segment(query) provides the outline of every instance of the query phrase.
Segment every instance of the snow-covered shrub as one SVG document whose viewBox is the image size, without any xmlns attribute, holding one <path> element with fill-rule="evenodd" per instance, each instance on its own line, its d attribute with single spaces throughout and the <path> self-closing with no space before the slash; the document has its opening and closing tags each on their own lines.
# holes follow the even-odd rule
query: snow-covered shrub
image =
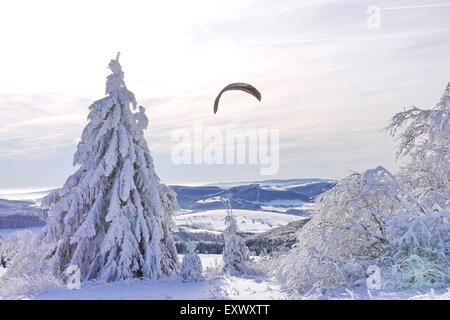
<svg viewBox="0 0 450 320">
<path fill-rule="evenodd" d="M 376 259 L 382 255 L 387 245 L 385 225 L 387 221 L 395 214 L 394 210 L 400 201 L 398 196 L 399 192 L 395 179 L 386 169 L 379 167 L 372 170 L 368 170 L 362 174 L 354 174 L 338 182 L 336 186 L 319 197 L 316 201 L 316 212 L 311 221 L 306 224 L 297 234 L 298 242 L 292 250 L 283 260 L 283 264 L 278 273 L 285 281 L 290 288 L 303 291 L 333 287 L 342 285 L 351 286 L 357 281 L 364 278 L 366 269 Z"/>
<path fill-rule="evenodd" d="M 0 236 L 0 267 L 6 268 L 8 259 L 7 245 L 5 240 Z"/>
<path fill-rule="evenodd" d="M 0 253 L 8 263 L 8 267 L 11 267 L 11 265 L 15 265 L 15 268 L 10 268 L 11 272 L 15 272 L 19 273 L 26 269 L 26 265 L 23 264 L 23 259 L 27 254 L 31 254 L 30 258 L 26 260 L 33 263 L 37 261 L 40 257 L 36 257 L 36 249 L 39 249 L 36 245 L 36 236 L 30 231 L 20 231 L 15 233 L 14 233 L 9 237 L 7 239 L 0 242 Z"/>
<path fill-rule="evenodd" d="M 40 243 L 32 232 L 28 231 L 22 231 L 15 233 L 2 242 L 2 252 L 8 258 L 7 271 L 0 279 L 0 296 L 5 297 L 36 294 L 41 292 L 46 289 L 53 287 L 63 285 L 59 279 L 55 278 L 50 269 L 48 263 L 43 259 L 49 247 Z"/>
<path fill-rule="evenodd" d="M 223 276 L 223 259 L 217 258 L 213 258 L 213 261 L 207 266 L 206 267 L 204 272 L 205 278 L 214 278 Z"/>
<path fill-rule="evenodd" d="M 235 216 L 233 214 L 230 202 L 228 199 L 222 199 L 222 201 L 226 207 L 227 211 L 227 215 L 225 218 L 225 223 L 226 227 L 223 232 L 224 239 L 223 268 L 224 272 L 231 275 L 236 275 L 247 274 L 251 271 L 249 264 L 250 259 L 248 250 L 242 238 L 237 234 L 239 230 Z"/>
<path fill-rule="evenodd" d="M 388 264 L 392 264 L 394 280 L 401 285 L 408 286 L 438 285 L 444 283 L 450 283 L 450 213 L 447 211 L 435 211 L 424 215 L 414 215 L 407 212 L 398 215 L 396 218 L 389 221 L 387 227 L 387 236 L 389 240 L 390 246 L 386 256 L 390 258 L 385 260 Z"/>
<path fill-rule="evenodd" d="M 190 241 L 187 245 L 188 253 L 184 255 L 182 262 L 181 269 L 181 275 L 182 279 L 186 282 L 193 282 L 202 280 L 202 266 L 201 259 L 195 251 L 196 247 L 196 242 Z"/>
<path fill-rule="evenodd" d="M 322 291 L 344 285 L 349 287 L 365 282 L 367 268 L 372 265 L 378 265 L 382 269 L 384 284 L 396 286 L 420 286 L 450 284 L 450 181 L 450 83 L 441 100 L 433 110 L 422 110 L 415 107 L 394 116 L 388 128 L 400 141 L 398 155 L 407 156 L 411 159 L 396 177 L 382 167 L 355 174 L 341 180 L 335 187 L 318 198 L 316 204 L 315 215 L 298 233 L 298 242 L 294 248 L 275 265 L 278 274 L 286 283 L 288 288 L 303 292 L 314 290 Z"/>
<path fill-rule="evenodd" d="M 388 236 L 391 246 L 389 254 L 392 258 L 399 279 L 403 279 L 402 284 L 410 286 L 425 285 L 438 285 L 444 283 L 450 283 L 450 175 L 450 82 L 440 101 L 434 109 L 424 110 L 414 107 L 394 116 L 388 128 L 393 136 L 397 137 L 400 143 L 397 155 L 408 156 L 410 160 L 402 170 L 400 174 L 404 186 L 417 201 L 423 210 L 418 212 L 407 210 L 388 223 Z"/>
<path fill-rule="evenodd" d="M 400 284 L 400 286 L 418 288 L 434 286 L 439 286 L 443 283 L 449 283 L 448 261 L 446 261 L 447 266 L 445 267 L 440 263 L 436 263 L 437 260 L 431 261 L 424 257 L 413 254 L 401 260 L 398 260 L 393 271 L 393 278 L 396 284 Z"/>
<path fill-rule="evenodd" d="M 74 164 L 81 166 L 73 175 L 69 177 L 63 187 L 45 198 L 41 204 L 49 208 L 47 224 L 42 235 L 42 242 L 54 245 L 48 256 L 55 275 L 62 276 L 68 266 L 79 266 L 82 280 L 97 279 L 112 281 L 131 278 L 149 278 L 153 279 L 178 273 L 179 264 L 171 229 L 173 227 L 172 216 L 176 207 L 176 195 L 161 183 L 155 171 L 152 157 L 144 137 L 144 131 L 147 127 L 148 121 L 143 107 L 139 107 L 138 111 L 132 112 L 137 106 L 135 96 L 125 85 L 123 72 L 117 57 L 108 64 L 112 74 L 107 77 L 106 90 L 107 96 L 93 103 L 90 108 L 89 121 L 83 132 L 74 157 Z"/>
</svg>

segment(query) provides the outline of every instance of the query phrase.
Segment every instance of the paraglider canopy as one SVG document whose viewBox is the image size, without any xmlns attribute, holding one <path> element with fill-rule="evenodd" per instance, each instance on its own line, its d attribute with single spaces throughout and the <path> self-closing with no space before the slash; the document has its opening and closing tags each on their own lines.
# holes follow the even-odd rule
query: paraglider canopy
<svg viewBox="0 0 450 320">
<path fill-rule="evenodd" d="M 218 95 L 215 100 L 214 105 L 214 114 L 216 114 L 218 110 L 218 107 L 220 99 L 223 93 L 227 91 L 236 90 L 244 91 L 245 92 L 252 95 L 260 101 L 261 101 L 261 94 L 256 88 L 249 84 L 245 83 L 233 83 L 228 85 L 224 88 L 222 90 Z"/>
</svg>

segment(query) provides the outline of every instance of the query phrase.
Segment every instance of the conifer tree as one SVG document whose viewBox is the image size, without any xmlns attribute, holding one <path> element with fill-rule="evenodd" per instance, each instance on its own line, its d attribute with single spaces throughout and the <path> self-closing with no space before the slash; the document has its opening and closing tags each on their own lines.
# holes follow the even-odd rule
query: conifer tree
<svg viewBox="0 0 450 320">
<path fill-rule="evenodd" d="M 90 107 L 88 123 L 83 132 L 74 157 L 74 165 L 79 165 L 79 169 L 67 179 L 63 187 L 47 196 L 41 204 L 49 209 L 49 218 L 41 237 L 43 241 L 55 244 L 48 255 L 55 274 L 62 275 L 69 266 L 77 266 L 81 272 L 81 280 L 98 279 L 109 281 L 140 277 L 153 279 L 177 274 L 179 266 L 177 254 L 171 231 L 173 214 L 177 206 L 175 194 L 161 183 L 155 171 L 152 157 L 144 137 L 144 131 L 149 123 L 142 105 L 134 112 L 129 108 L 137 109 L 137 104 L 134 94 L 127 89 L 118 56 L 109 63 L 111 73 L 106 80 L 106 97 L 94 102 Z"/>
<path fill-rule="evenodd" d="M 247 247 L 241 237 L 237 234 L 239 230 L 235 216 L 233 214 L 230 200 L 222 198 L 222 200 L 227 210 L 227 215 L 225 218 L 226 227 L 223 233 L 225 244 L 224 243 L 223 262 L 223 268 L 224 272 L 233 275 L 247 274 L 249 271 L 248 261 L 249 263 L 249 255 Z"/>
<path fill-rule="evenodd" d="M 184 255 L 182 262 L 181 270 L 181 274 L 183 281 L 188 282 L 200 281 L 202 278 L 202 265 L 201 260 L 195 250 L 196 248 L 196 243 L 190 240 L 187 244 L 188 253 Z"/>
</svg>

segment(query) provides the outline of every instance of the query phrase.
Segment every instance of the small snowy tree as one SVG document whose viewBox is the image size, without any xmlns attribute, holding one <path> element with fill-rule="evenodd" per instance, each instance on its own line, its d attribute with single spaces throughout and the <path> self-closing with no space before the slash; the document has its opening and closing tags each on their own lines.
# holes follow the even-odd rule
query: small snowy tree
<svg viewBox="0 0 450 320">
<path fill-rule="evenodd" d="M 140 277 L 153 279 L 177 273 L 179 265 L 177 254 L 171 232 L 173 214 L 176 207 L 176 197 L 166 186 L 161 183 L 154 169 L 153 160 L 144 137 L 144 131 L 149 123 L 142 106 L 136 113 L 131 111 L 130 104 L 135 110 L 137 106 L 134 94 L 126 88 L 118 54 L 116 59 L 109 62 L 109 68 L 113 73 L 106 78 L 106 97 L 95 102 L 90 106 L 89 121 L 83 132 L 74 157 L 74 164 L 80 166 L 76 172 L 68 178 L 64 186 L 44 199 L 43 206 L 50 208 L 48 222 L 41 237 L 44 242 L 55 244 L 48 254 L 54 272 L 58 275 L 63 275 L 66 268 L 76 266 L 81 270 L 81 280 L 98 279 L 109 281 Z"/>
<path fill-rule="evenodd" d="M 229 199 L 221 199 L 227 210 L 227 215 L 225 218 L 225 224 L 226 226 L 223 232 L 224 239 L 223 268 L 224 272 L 233 275 L 247 274 L 250 270 L 248 264 L 250 259 L 247 247 L 241 237 L 237 234 L 239 230 L 236 219 L 233 215 L 231 204 Z"/>
<path fill-rule="evenodd" d="M 194 282 L 202 280 L 202 265 L 201 260 L 196 251 L 196 243 L 190 240 L 187 244 L 188 253 L 184 255 L 182 262 L 181 269 L 181 276 L 184 282 Z"/>
<path fill-rule="evenodd" d="M 356 281 L 364 277 L 366 268 L 383 253 L 387 244 L 385 226 L 386 220 L 393 216 L 396 205 L 398 192 L 396 184 L 389 172 L 381 167 L 358 174 L 354 174 L 338 182 L 335 187 L 317 198 L 315 214 L 307 224 L 299 230 L 297 236 L 298 242 L 288 255 L 282 261 L 278 274 L 287 284 L 289 288 L 304 292 L 312 290 L 324 291 L 328 288 L 343 285 L 350 287 Z"/>
</svg>

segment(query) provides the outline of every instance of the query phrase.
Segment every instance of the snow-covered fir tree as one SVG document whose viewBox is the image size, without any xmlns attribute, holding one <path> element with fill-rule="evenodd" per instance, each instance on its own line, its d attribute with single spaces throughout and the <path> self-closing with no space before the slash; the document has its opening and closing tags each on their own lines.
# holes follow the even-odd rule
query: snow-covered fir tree
<svg viewBox="0 0 450 320">
<path fill-rule="evenodd" d="M 222 198 L 221 201 L 225 206 L 227 211 L 227 215 L 225 218 L 225 224 L 226 226 L 223 232 L 224 240 L 223 263 L 223 269 L 225 273 L 233 275 L 247 274 L 250 271 L 249 264 L 250 257 L 249 256 L 248 250 L 242 238 L 237 234 L 239 231 L 236 218 L 233 214 L 230 200 Z"/>
<path fill-rule="evenodd" d="M 90 105 L 89 121 L 83 132 L 74 157 L 74 165 L 79 165 L 79 169 L 67 179 L 63 187 L 46 197 L 43 202 L 43 206 L 49 208 L 47 224 L 41 236 L 42 241 L 55 244 L 48 254 L 54 272 L 61 277 L 68 267 L 76 266 L 81 270 L 81 280 L 98 279 L 109 281 L 140 277 L 153 279 L 178 273 L 179 265 L 176 249 L 171 233 L 172 217 L 177 206 L 175 194 L 161 183 L 155 171 L 152 157 L 144 137 L 144 131 L 149 123 L 144 108 L 139 106 L 138 111 L 133 112 L 137 107 L 135 96 L 126 86 L 118 55 L 108 64 L 111 72 L 106 81 L 106 96 Z"/>
<path fill-rule="evenodd" d="M 184 255 L 182 262 L 181 269 L 181 276 L 184 282 L 193 282 L 202 280 L 202 265 L 201 260 L 196 251 L 196 243 L 190 240 L 187 244 L 188 253 Z"/>
</svg>

